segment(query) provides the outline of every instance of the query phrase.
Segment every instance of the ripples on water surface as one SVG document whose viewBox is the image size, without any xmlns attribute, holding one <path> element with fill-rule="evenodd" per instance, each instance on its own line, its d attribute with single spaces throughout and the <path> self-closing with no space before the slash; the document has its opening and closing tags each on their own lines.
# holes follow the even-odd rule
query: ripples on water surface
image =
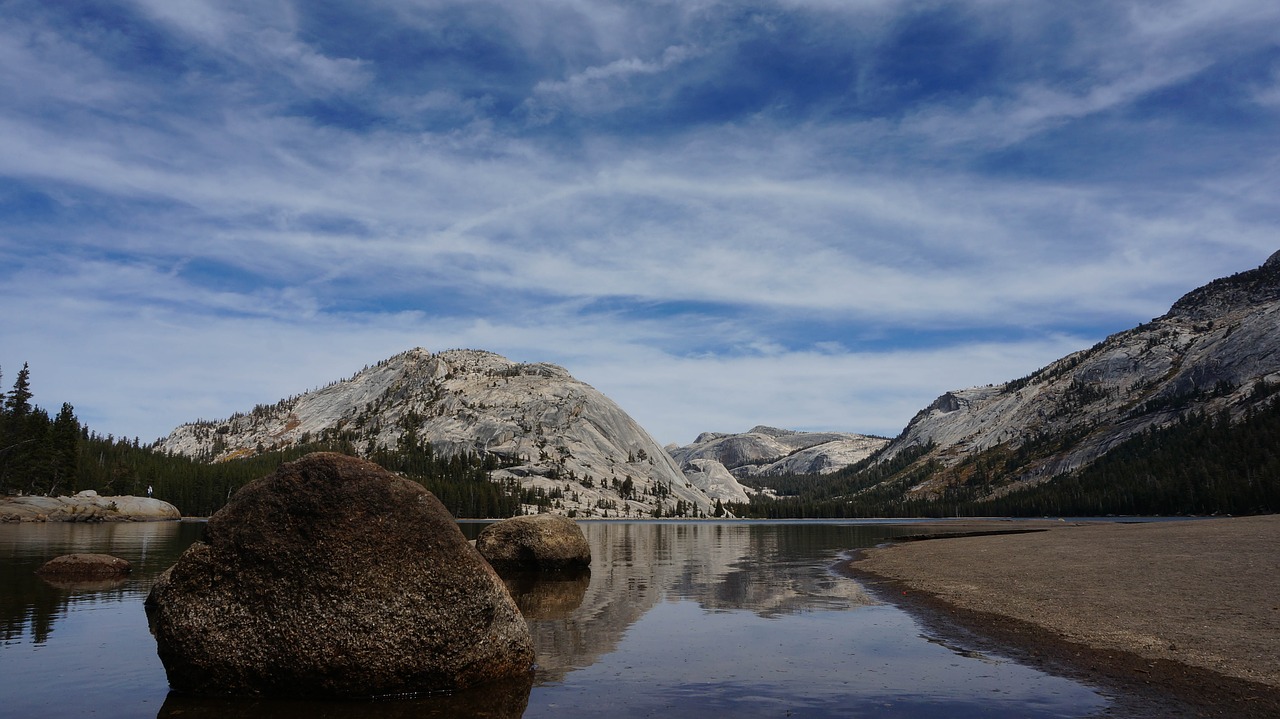
<svg viewBox="0 0 1280 719">
<path fill-rule="evenodd" d="M 924 636 L 921 626 L 899 609 L 871 601 L 857 583 L 831 570 L 843 553 L 913 529 L 878 524 L 699 522 L 583 522 L 594 552 L 590 578 L 510 584 L 533 632 L 539 665 L 532 681 L 451 697 L 369 702 L 223 701 L 170 696 L 141 603 L 154 580 L 202 530 L 202 523 L 185 523 L 0 525 L 0 716 L 191 717 L 413 717 L 436 716 L 559 717 L 702 717 L 731 714 L 736 717 L 1085 717 L 1103 708 L 1106 701 L 1087 687 L 996 657 L 949 648 Z M 123 583 L 53 586 L 32 574 L 45 560 L 71 552 L 103 552 L 130 560 L 135 572 Z M 463 531 L 473 538 L 482 525 L 467 523 Z"/>
</svg>

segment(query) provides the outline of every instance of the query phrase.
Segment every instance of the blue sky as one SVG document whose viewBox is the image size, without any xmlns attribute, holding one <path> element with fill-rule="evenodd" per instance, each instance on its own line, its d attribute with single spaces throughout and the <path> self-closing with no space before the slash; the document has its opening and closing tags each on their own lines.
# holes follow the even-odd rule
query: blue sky
<svg viewBox="0 0 1280 719">
<path fill-rule="evenodd" d="M 756 424 L 895 435 L 920 407 L 949 389 L 1008 380 L 1164 312 L 1181 294 L 1212 279 L 1256 266 L 1280 246 L 1280 5 L 1271 0 L 1046 3 L 777 0 L 772 2 L 523 0 L 85 1 L 0 0 L 0 380 L 7 389 L 23 362 L 31 362 L 36 403 L 55 410 L 66 400 L 95 431 L 152 440 L 185 420 L 213 419 L 316 387 L 411 347 L 488 349 L 521 361 L 553 361 L 612 397 L 663 443 L 689 443 L 699 431 L 742 431 Z"/>
</svg>

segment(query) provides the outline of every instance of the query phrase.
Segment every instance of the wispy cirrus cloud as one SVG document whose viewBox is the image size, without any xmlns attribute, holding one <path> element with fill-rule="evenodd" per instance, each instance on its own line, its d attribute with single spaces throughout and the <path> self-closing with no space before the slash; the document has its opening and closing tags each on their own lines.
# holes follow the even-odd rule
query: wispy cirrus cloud
<svg viewBox="0 0 1280 719">
<path fill-rule="evenodd" d="M 483 347 L 529 361 L 558 361 L 620 401 L 664 441 L 686 441 L 702 429 L 739 430 L 758 423 L 890 433 L 947 388 L 1011 378 L 1163 311 L 1180 294 L 1208 280 L 1258 264 L 1275 249 L 1277 86 L 1279 10 L 1268 2 L 1038 5 L 1003 2 L 582 3 L 563 0 L 520 2 L 226 3 L 141 1 L 97 8 L 15 1 L 0 32 L 0 303 L 1 367 L 32 361 L 40 402 L 71 401 L 98 430 L 152 437 L 193 416 L 224 415 L 332 380 L 407 347 Z"/>
</svg>

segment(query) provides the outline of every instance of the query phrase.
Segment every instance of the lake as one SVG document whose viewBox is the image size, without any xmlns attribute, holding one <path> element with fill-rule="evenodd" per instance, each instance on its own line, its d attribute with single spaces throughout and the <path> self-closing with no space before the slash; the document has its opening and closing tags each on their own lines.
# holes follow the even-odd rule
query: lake
<svg viewBox="0 0 1280 719">
<path fill-rule="evenodd" d="M 736 717 L 1084 717 L 1106 709 L 1109 701 L 1089 686 L 939 638 L 901 609 L 873 601 L 858 582 L 839 573 L 835 567 L 851 550 L 915 531 L 909 526 L 872 521 L 788 522 L 582 522 L 594 555 L 590 578 L 511 585 L 532 632 L 539 662 L 533 680 L 445 697 L 357 702 L 214 700 L 170 695 L 142 604 L 153 582 L 203 530 L 203 522 L 0 525 L 0 717 L 405 717 L 444 716 L 537 717 L 702 717 L 731 714 Z M 108 553 L 131 561 L 135 571 L 123 582 L 55 587 L 32 574 L 45 560 L 72 552 Z M 462 523 L 464 533 L 474 538 L 483 524 Z"/>
</svg>

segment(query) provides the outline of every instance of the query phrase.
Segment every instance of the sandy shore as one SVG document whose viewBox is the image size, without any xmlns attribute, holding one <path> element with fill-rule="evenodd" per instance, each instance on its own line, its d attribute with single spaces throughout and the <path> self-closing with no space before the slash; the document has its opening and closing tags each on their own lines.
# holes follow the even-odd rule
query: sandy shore
<svg viewBox="0 0 1280 719">
<path fill-rule="evenodd" d="M 1035 655 L 1071 664 L 1091 678 L 1145 686 L 1154 694 L 1167 693 L 1200 708 L 1196 715 L 1280 716 L 1280 515 L 1271 516 L 1136 524 L 1051 524 L 1042 532 L 900 543 L 864 552 L 851 567 L 884 596 L 934 612 Z M 946 525 L 934 529 L 941 532 L 1009 528 L 1009 522 L 961 527 Z"/>
</svg>

